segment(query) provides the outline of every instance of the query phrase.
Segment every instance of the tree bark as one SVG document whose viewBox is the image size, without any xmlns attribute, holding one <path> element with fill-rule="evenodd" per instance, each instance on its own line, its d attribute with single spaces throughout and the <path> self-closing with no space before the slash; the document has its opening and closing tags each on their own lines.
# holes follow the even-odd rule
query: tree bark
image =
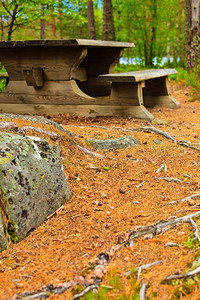
<svg viewBox="0 0 200 300">
<path fill-rule="evenodd" d="M 187 69 L 190 70 L 194 69 L 198 64 L 200 59 L 200 0 L 185 0 L 185 22 L 186 34 L 185 32 L 186 40 L 186 56 L 187 60 L 186 65 L 187 65 Z"/>
<path fill-rule="evenodd" d="M 51 8 L 51 13 L 52 11 L 51 16 L 51 21 L 52 31 L 52 35 L 53 39 L 56 39 L 56 26 L 54 14 L 54 9 L 52 5 Z"/>
<path fill-rule="evenodd" d="M 87 1 L 87 7 L 88 23 L 88 34 L 90 39 L 96 39 L 96 35 L 95 22 L 94 13 L 93 2 L 94 1 L 91 0 Z"/>
<path fill-rule="evenodd" d="M 62 21 L 62 5 L 61 0 L 58 0 L 58 12 L 59 26 L 59 36 L 61 40 L 63 37 Z"/>
<path fill-rule="evenodd" d="M 179 5 L 179 31 L 180 35 L 179 39 L 180 47 L 180 61 L 181 65 L 183 63 L 185 59 L 184 60 L 185 55 L 184 50 L 184 46 L 182 42 L 183 28 L 183 0 L 180 0 Z"/>
<path fill-rule="evenodd" d="M 40 21 L 40 39 L 45 39 L 45 20 L 42 18 Z M 42 5 L 41 7 L 42 11 L 42 15 L 44 18 L 45 14 L 45 5 Z"/>
<path fill-rule="evenodd" d="M 112 1 L 110 0 L 103 0 L 103 40 L 107 40 L 114 41 L 115 39 L 115 30 L 114 25 L 113 14 Z"/>
<path fill-rule="evenodd" d="M 3 19 L 1 15 L 0 17 L 1 31 L 1 41 L 4 41 L 5 40 L 4 36 L 4 32 Z"/>
</svg>

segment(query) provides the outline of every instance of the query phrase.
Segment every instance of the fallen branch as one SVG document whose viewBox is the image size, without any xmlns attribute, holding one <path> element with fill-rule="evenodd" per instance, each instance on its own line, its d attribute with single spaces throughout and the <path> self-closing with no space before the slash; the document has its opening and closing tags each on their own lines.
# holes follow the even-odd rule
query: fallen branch
<svg viewBox="0 0 200 300">
<path fill-rule="evenodd" d="M 200 193 L 196 193 L 198 194 L 194 194 L 190 196 L 183 199 L 172 201 L 166 204 L 166 205 L 182 202 L 187 201 L 191 199 L 194 199 L 200 196 Z"/>
<path fill-rule="evenodd" d="M 200 266 L 195 269 L 187 273 L 183 274 L 179 274 L 171 275 L 165 278 L 163 281 L 166 282 L 176 279 L 182 279 L 186 278 L 191 277 L 200 273 Z"/>
<path fill-rule="evenodd" d="M 154 225 L 150 226 L 146 226 L 141 229 L 140 231 L 136 230 L 130 233 L 127 243 L 129 243 L 130 244 L 133 240 L 142 236 L 150 233 L 154 234 L 158 234 L 162 232 L 162 229 L 168 226 L 172 226 L 177 224 L 180 223 L 191 223 L 191 219 L 196 217 L 200 216 L 200 211 L 197 212 L 192 214 L 191 214 L 178 218 L 163 222 L 160 222 Z"/>
<path fill-rule="evenodd" d="M 159 135 L 161 135 L 168 139 L 169 139 L 174 142 L 176 142 L 176 141 L 171 135 L 164 131 L 159 130 L 154 127 L 141 127 L 136 129 L 137 130 L 147 132 L 151 132 L 155 133 Z"/>
<path fill-rule="evenodd" d="M 144 270 L 150 268 L 150 267 L 158 264 L 162 262 L 162 260 L 157 261 L 152 263 L 142 265 L 136 268 L 136 270 L 138 270 L 137 279 L 137 281 L 140 277 L 142 270 Z M 125 273 L 124 276 L 127 276 L 131 274 L 131 271 L 129 271 Z"/>
<path fill-rule="evenodd" d="M 73 300 L 77 299 L 83 296 L 88 292 L 91 290 L 96 289 L 100 286 L 95 285 L 91 285 L 89 286 L 85 289 L 85 290 L 78 294 L 74 295 Z"/>
<path fill-rule="evenodd" d="M 164 165 L 160 165 L 162 166 L 155 172 L 157 173 L 162 172 L 166 172 L 167 170 L 167 166 L 163 164 Z"/>
<path fill-rule="evenodd" d="M 146 298 L 146 294 L 145 296 L 146 292 L 147 286 L 145 283 L 143 283 L 141 289 L 140 288 L 139 300 L 145 300 Z"/>
<path fill-rule="evenodd" d="M 37 132 L 48 135 L 49 136 L 53 139 L 57 139 L 62 136 L 53 132 L 51 132 L 47 130 L 41 128 L 29 126 L 25 126 L 21 128 L 22 130 L 26 131 L 30 130 L 36 132 Z"/>
<path fill-rule="evenodd" d="M 139 279 L 141 274 L 142 270 L 145 270 L 151 267 L 152 266 L 156 265 L 163 262 L 161 261 L 163 260 L 158 260 L 160 261 L 152 262 L 154 263 L 145 264 L 137 268 L 138 270 L 137 279 Z"/>
<path fill-rule="evenodd" d="M 166 180 L 164 181 L 171 182 L 182 182 L 180 179 L 168 177 L 157 177 L 155 178 Z"/>
<path fill-rule="evenodd" d="M 55 215 L 62 209 L 63 209 L 64 206 L 62 204 L 62 206 L 57 209 L 57 210 L 52 213 L 53 214 L 48 215 L 46 219 L 49 219 Z"/>
<path fill-rule="evenodd" d="M 190 145 L 186 142 L 177 141 L 178 144 L 182 146 L 190 148 L 195 150 L 200 151 L 200 149 L 191 145 Z"/>
<path fill-rule="evenodd" d="M 79 149 L 85 153 L 85 154 L 94 156 L 100 158 L 106 158 L 106 157 L 100 154 L 93 152 L 86 148 L 75 143 L 75 144 Z"/>
<path fill-rule="evenodd" d="M 197 240 L 198 240 L 198 241 L 200 245 L 200 240 L 199 231 L 197 226 L 193 219 L 191 217 L 190 221 L 192 226 L 194 230 L 194 235 Z"/>
</svg>

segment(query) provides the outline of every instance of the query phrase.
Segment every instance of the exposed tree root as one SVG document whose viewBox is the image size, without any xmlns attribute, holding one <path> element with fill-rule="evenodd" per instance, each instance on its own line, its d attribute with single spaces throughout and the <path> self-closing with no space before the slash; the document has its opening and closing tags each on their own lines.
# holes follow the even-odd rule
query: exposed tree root
<svg viewBox="0 0 200 300">
<path fill-rule="evenodd" d="M 94 289 L 98 289 L 100 287 L 96 285 L 91 285 L 87 287 L 84 291 L 80 293 L 75 295 L 73 298 L 73 300 L 77 299 L 83 296 L 88 292 Z"/>
<path fill-rule="evenodd" d="M 77 147 L 86 154 L 89 155 L 90 155 L 100 158 L 106 158 L 106 157 L 102 155 L 89 150 L 90 149 L 84 148 L 86 147 L 80 146 L 80 145 L 75 143 L 76 148 Z"/>
<path fill-rule="evenodd" d="M 182 279 L 186 278 L 191 277 L 200 273 L 200 266 L 195 269 L 187 273 L 183 274 L 179 274 L 171 275 L 167 277 L 163 280 L 163 282 L 167 282 L 175 279 Z"/>
<path fill-rule="evenodd" d="M 137 130 L 147 132 L 153 132 L 159 135 L 161 135 L 168 139 L 169 139 L 174 142 L 176 142 L 176 141 L 171 135 L 164 131 L 159 130 L 154 127 L 142 127 L 135 129 Z"/>
<path fill-rule="evenodd" d="M 145 300 L 146 298 L 146 293 L 147 285 L 144 283 L 143 283 L 141 288 L 140 291 L 139 298 L 140 296 L 139 300 Z"/>
<path fill-rule="evenodd" d="M 198 194 L 194 194 L 190 196 L 183 199 L 172 201 L 166 204 L 166 205 L 178 203 L 180 202 L 184 202 L 190 200 L 190 199 L 194 199 L 200 196 L 200 193 L 196 193 Z"/>
</svg>

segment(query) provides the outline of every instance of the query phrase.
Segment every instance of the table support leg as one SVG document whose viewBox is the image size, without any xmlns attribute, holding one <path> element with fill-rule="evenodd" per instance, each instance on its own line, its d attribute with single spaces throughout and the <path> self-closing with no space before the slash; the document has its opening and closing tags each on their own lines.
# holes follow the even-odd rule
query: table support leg
<svg viewBox="0 0 200 300">
<path fill-rule="evenodd" d="M 148 80 L 145 81 L 145 86 L 143 89 L 143 93 L 144 103 L 145 107 L 151 107 L 157 105 L 161 106 L 175 109 L 180 107 L 180 103 L 174 98 L 171 95 L 169 83 L 167 75 L 166 77 L 162 77 Z"/>
<path fill-rule="evenodd" d="M 142 89 L 142 83 L 140 82 L 113 82 L 111 88 L 111 90 L 110 101 L 119 105 L 121 105 L 121 107 L 122 111 L 124 106 L 125 107 L 126 115 L 132 116 L 132 117 L 140 119 L 151 120 L 154 118 L 152 114 L 144 107 Z"/>
</svg>

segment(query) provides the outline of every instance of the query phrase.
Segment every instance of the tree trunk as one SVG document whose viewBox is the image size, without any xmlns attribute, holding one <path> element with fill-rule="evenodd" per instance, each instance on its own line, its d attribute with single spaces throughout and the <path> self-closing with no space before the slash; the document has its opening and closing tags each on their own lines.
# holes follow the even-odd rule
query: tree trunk
<svg viewBox="0 0 200 300">
<path fill-rule="evenodd" d="M 95 22 L 94 13 L 93 2 L 94 1 L 91 0 L 87 1 L 87 7 L 88 23 L 88 34 L 90 39 L 96 39 L 96 35 Z"/>
<path fill-rule="evenodd" d="M 103 40 L 107 40 L 114 41 L 115 39 L 115 30 L 114 25 L 113 14 L 112 1 L 110 0 L 103 0 Z"/>
<path fill-rule="evenodd" d="M 61 0 L 58 0 L 58 12 L 59 26 L 59 36 L 61 40 L 63 37 L 62 22 L 62 5 Z"/>
<path fill-rule="evenodd" d="M 52 35 L 53 39 L 56 39 L 56 26 L 54 14 L 54 9 L 52 5 L 51 8 L 51 13 L 52 11 L 51 16 L 51 21 L 52 31 Z"/>
<path fill-rule="evenodd" d="M 16 16 L 18 12 L 18 4 L 15 4 L 15 7 L 14 7 L 11 21 L 9 25 L 8 32 L 8 41 L 10 41 L 12 36 L 14 24 L 16 19 Z"/>
<path fill-rule="evenodd" d="M 4 23 L 3 25 L 3 19 L 1 15 L 0 17 L 1 31 L 1 41 L 4 41 L 5 40 L 4 35 L 4 25 L 3 27 Z"/>
<path fill-rule="evenodd" d="M 45 39 L 45 21 L 43 17 L 40 21 L 40 39 Z M 46 16 L 45 15 L 45 5 L 43 5 L 41 6 L 42 12 L 42 17 Z"/>
<path fill-rule="evenodd" d="M 186 51 L 187 65 L 187 69 L 190 70 L 194 69 L 197 65 L 199 60 L 200 60 L 200 0 L 185 0 L 185 17 L 186 37 Z"/>
<path fill-rule="evenodd" d="M 179 39 L 180 47 L 180 62 L 181 66 L 183 64 L 185 55 L 184 50 L 184 46 L 182 42 L 183 26 L 183 0 L 180 0 L 179 5 L 179 31 L 180 35 Z"/>
</svg>

